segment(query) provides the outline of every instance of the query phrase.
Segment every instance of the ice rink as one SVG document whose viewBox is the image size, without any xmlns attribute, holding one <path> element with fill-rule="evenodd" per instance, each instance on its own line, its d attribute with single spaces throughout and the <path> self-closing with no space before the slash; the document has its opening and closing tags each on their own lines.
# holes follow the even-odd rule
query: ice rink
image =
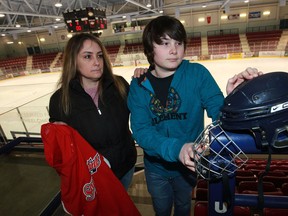
<svg viewBox="0 0 288 216">
<path fill-rule="evenodd" d="M 14 127 L 17 123 L 12 120 L 16 115 L 18 119 L 21 112 L 21 118 L 25 120 L 27 130 L 31 130 L 33 132 L 37 132 L 40 124 L 47 122 L 49 117 L 47 112 L 50 95 L 55 91 L 57 82 L 61 73 L 46 73 L 19 77 L 0 81 L 0 125 L 3 127 L 4 120 L 7 127 Z M 198 62 L 207 67 L 224 93 L 225 94 L 225 90 L 227 79 L 249 67 L 254 67 L 265 73 L 280 71 L 288 72 L 288 58 L 256 58 L 227 60 L 220 60 L 200 61 Z M 114 73 L 121 75 L 130 83 L 135 67 L 114 67 Z M 20 108 L 11 112 L 7 112 L 16 107 L 20 107 Z M 211 122 L 206 118 L 205 120 L 206 124 Z M 18 131 L 24 131 L 19 126 Z"/>
<path fill-rule="evenodd" d="M 42 73 L 44 74 L 39 74 L 14 78 L 0 81 L 0 113 L 2 113 L 8 109 L 22 105 L 30 101 L 34 100 L 52 92 L 56 89 L 56 84 L 61 73 Z M 253 67 L 257 68 L 265 73 L 277 71 L 284 71 L 288 72 L 288 58 L 253 58 L 249 59 L 225 60 L 201 61 L 198 62 L 208 68 L 222 90 L 224 93 L 227 79 L 249 67 Z M 135 67 L 116 67 L 113 69 L 115 74 L 122 75 L 129 83 Z M 40 101 L 44 104 L 37 104 L 42 106 L 49 105 L 44 101 Z"/>
</svg>

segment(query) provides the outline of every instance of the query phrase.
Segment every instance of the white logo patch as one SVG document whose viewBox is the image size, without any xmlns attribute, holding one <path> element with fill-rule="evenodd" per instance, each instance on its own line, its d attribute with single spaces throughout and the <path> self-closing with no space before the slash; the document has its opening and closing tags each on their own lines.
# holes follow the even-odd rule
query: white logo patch
<svg viewBox="0 0 288 216">
<path fill-rule="evenodd" d="M 276 106 L 272 106 L 270 112 L 273 113 L 280 111 L 281 111 L 288 108 L 288 102 L 285 102 L 285 103 L 274 105 Z"/>
</svg>

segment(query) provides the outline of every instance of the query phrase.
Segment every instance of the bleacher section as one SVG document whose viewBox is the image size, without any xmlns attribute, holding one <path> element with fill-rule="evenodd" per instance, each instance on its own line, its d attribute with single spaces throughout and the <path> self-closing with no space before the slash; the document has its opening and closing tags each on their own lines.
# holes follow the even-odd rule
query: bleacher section
<svg viewBox="0 0 288 216">
<path fill-rule="evenodd" d="M 259 177 L 264 171 L 266 167 L 267 160 L 261 159 L 250 159 L 242 168 L 236 171 L 235 176 L 236 183 L 235 186 L 235 194 L 258 194 L 258 185 Z M 288 196 L 288 160 L 278 159 L 271 161 L 270 170 L 264 175 L 263 180 L 263 195 L 284 196 Z M 208 181 L 201 178 L 199 178 L 195 190 L 195 207 L 194 214 L 195 216 L 208 215 Z M 253 215 L 252 210 L 248 207 L 244 207 L 234 206 L 234 215 Z M 264 208 L 263 215 L 272 216 L 273 210 L 286 215 L 288 214 L 288 209 L 278 209 Z"/>
<path fill-rule="evenodd" d="M 247 39 L 251 52 L 268 51 L 276 51 L 277 46 L 280 39 L 281 38 L 282 30 L 273 30 L 273 31 L 253 32 L 247 32 L 246 35 Z"/>
<path fill-rule="evenodd" d="M 197 57 L 194 59 L 209 59 L 213 54 L 213 60 L 217 54 L 218 55 L 246 53 L 256 53 L 256 54 L 261 51 L 283 51 L 288 52 L 287 31 L 279 30 L 268 30 L 270 31 L 252 32 L 248 32 L 241 35 L 241 41 L 240 36 L 237 31 L 217 32 L 212 31 L 207 37 L 202 37 L 198 34 L 188 36 L 186 51 L 186 57 Z M 63 56 L 62 52 L 52 52 L 54 53 L 37 54 L 29 56 L 4 59 L 0 60 L 0 78 L 2 79 L 22 75 L 26 73 L 34 73 L 38 71 L 42 72 L 59 71 L 62 66 L 62 60 Z M 121 55 L 126 55 L 129 62 L 136 62 L 134 54 L 138 55 L 139 53 L 143 54 L 140 60 L 145 62 L 146 58 L 143 53 L 144 53 L 143 46 L 140 38 L 125 40 L 125 44 L 123 45 L 120 40 L 115 41 L 103 42 L 113 66 L 116 61 L 116 57 L 118 60 L 117 65 L 125 65 L 125 63 L 121 62 Z M 130 57 L 130 53 L 132 60 L 129 60 Z"/>
<path fill-rule="evenodd" d="M 227 34 L 229 35 L 209 36 L 207 37 L 208 45 L 208 53 L 211 55 L 223 54 L 230 53 L 241 53 L 242 51 L 241 43 L 240 41 L 239 34 Z"/>
<path fill-rule="evenodd" d="M 7 74 L 11 73 L 15 73 L 19 72 L 19 73 L 26 70 L 26 65 L 27 57 L 19 57 L 15 58 L 11 58 L 0 60 L 0 66 L 3 72 Z"/>
<path fill-rule="evenodd" d="M 112 64 L 114 63 L 116 59 L 119 52 L 120 46 L 121 46 L 119 41 L 119 44 L 111 45 L 106 45 L 105 47 L 106 49 Z"/>
<path fill-rule="evenodd" d="M 137 43 L 125 44 L 124 51 L 123 49 L 123 54 L 141 53 L 142 52 L 143 54 L 143 46 L 141 42 Z"/>
<path fill-rule="evenodd" d="M 49 70 L 50 67 L 56 57 L 58 53 L 49 53 L 47 54 L 37 54 L 32 56 L 32 69 L 38 69 L 40 68 L 42 70 Z"/>
<path fill-rule="evenodd" d="M 202 55 L 201 46 L 201 37 L 192 37 L 194 38 L 189 38 L 187 42 L 186 55 L 189 56 L 200 56 Z"/>
</svg>

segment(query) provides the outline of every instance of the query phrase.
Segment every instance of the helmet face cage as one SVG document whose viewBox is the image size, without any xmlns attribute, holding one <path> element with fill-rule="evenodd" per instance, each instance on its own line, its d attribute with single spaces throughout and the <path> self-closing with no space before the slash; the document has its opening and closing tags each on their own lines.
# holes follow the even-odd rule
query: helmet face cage
<svg viewBox="0 0 288 216">
<path fill-rule="evenodd" d="M 227 134 L 221 127 L 217 122 L 211 124 L 206 127 L 198 137 L 193 145 L 193 149 L 195 157 L 196 172 L 203 178 L 210 181 L 221 179 L 225 175 L 232 176 L 236 170 L 240 168 L 247 162 L 248 158 L 245 154 L 237 145 Z"/>
</svg>

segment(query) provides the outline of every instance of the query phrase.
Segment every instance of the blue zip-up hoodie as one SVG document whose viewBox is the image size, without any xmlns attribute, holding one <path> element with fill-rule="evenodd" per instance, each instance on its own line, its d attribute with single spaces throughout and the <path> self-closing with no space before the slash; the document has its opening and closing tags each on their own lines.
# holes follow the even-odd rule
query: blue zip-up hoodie
<svg viewBox="0 0 288 216">
<path fill-rule="evenodd" d="M 134 78 L 131 83 L 128 99 L 128 106 L 131 112 L 131 126 L 135 140 L 144 150 L 144 157 L 145 169 L 158 174 L 168 177 L 174 177 L 180 175 L 184 170 L 188 170 L 179 160 L 179 154 L 183 145 L 188 142 L 193 142 L 204 129 L 204 110 L 206 110 L 208 115 L 214 122 L 218 117 L 220 109 L 223 104 L 224 97 L 219 87 L 210 73 L 203 65 L 196 63 L 191 63 L 187 60 L 183 60 L 174 74 L 169 90 L 166 107 L 161 106 L 160 100 L 156 98 L 154 91 L 148 79 L 141 77 L 138 79 Z"/>
</svg>

